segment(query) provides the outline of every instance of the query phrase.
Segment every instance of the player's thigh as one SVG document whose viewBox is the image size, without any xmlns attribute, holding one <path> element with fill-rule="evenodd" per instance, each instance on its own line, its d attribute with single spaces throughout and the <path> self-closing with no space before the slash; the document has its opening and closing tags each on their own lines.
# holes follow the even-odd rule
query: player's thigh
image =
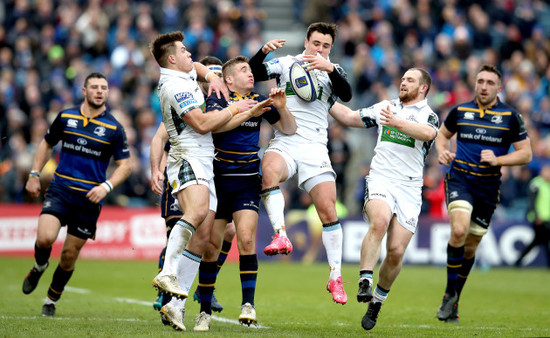
<svg viewBox="0 0 550 338">
<path fill-rule="evenodd" d="M 61 227 L 61 223 L 59 219 L 55 216 L 50 214 L 41 214 L 39 217 L 37 232 L 37 243 L 39 247 L 48 247 L 52 245 L 55 241 L 59 233 Z"/>
<path fill-rule="evenodd" d="M 269 187 L 274 186 L 282 182 L 287 180 L 289 176 L 289 171 L 286 159 L 280 153 L 272 151 L 267 151 L 264 155 L 261 162 L 262 170 L 262 181 L 264 187 Z"/>
<path fill-rule="evenodd" d="M 184 217 L 192 213 L 202 213 L 205 218 L 209 208 L 209 199 L 210 199 L 208 186 L 201 184 L 195 184 L 189 186 L 182 190 L 177 193 L 177 198 L 183 210 Z"/>
</svg>

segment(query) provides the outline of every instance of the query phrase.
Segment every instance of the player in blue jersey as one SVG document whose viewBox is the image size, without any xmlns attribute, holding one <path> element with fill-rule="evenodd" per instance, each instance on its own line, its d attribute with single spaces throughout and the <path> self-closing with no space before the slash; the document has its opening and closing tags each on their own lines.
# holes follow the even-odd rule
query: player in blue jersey
<svg viewBox="0 0 550 338">
<path fill-rule="evenodd" d="M 448 212 L 450 217 L 451 233 L 447 249 L 447 285 L 442 302 L 437 314 L 439 320 L 449 322 L 458 322 L 458 303 L 461 292 L 474 263 L 476 250 L 483 236 L 487 233 L 491 218 L 499 201 L 499 189 L 501 182 L 501 166 L 525 165 L 531 161 L 532 153 L 530 142 L 522 117 L 514 108 L 500 101 L 497 95 L 502 89 L 500 72 L 493 65 L 482 65 L 476 76 L 475 89 L 475 99 L 459 105 L 451 110 L 440 130 L 436 141 L 439 163 L 450 167 L 445 180 Z M 456 134 L 456 152 L 451 151 L 450 139 Z M 509 152 L 511 146 L 515 149 Z"/>
<path fill-rule="evenodd" d="M 248 116 L 240 114 L 227 123 L 213 132 L 213 138 L 216 154 L 214 161 L 215 182 L 218 199 L 216 218 L 208 247 L 203 256 L 199 270 L 199 286 L 201 301 L 201 313 L 194 330 L 206 330 L 209 326 L 211 312 L 210 303 L 216 278 L 216 262 L 222 241 L 223 232 L 228 222 L 233 221 L 236 227 L 239 256 L 242 293 L 241 313 L 238 320 L 243 324 L 249 325 L 257 323 L 254 301 L 258 264 L 255 242 L 258 219 L 261 185 L 259 149 L 258 145 L 261 122 L 264 118 L 280 132 L 289 135 L 295 133 L 296 129 L 295 119 L 286 107 L 286 95 L 282 89 L 272 88 L 270 95 L 273 105 L 260 116 Z M 243 100 L 249 99 L 264 103 L 267 97 L 254 92 L 254 78 L 246 57 L 240 56 L 227 61 L 223 67 L 223 77 L 230 92 L 229 100 L 212 95 L 207 99 L 206 108 L 207 113 L 222 111 Z"/>
<path fill-rule="evenodd" d="M 95 237 L 97 219 L 100 213 L 102 201 L 109 192 L 124 181 L 130 174 L 129 150 L 124 129 L 107 110 L 106 103 L 109 91 L 108 83 L 104 75 L 97 73 L 91 73 L 86 77 L 82 91 L 85 101 L 79 106 L 62 111 L 58 114 L 37 150 L 26 188 L 31 197 L 35 198 L 39 196 L 41 189 L 39 175 L 52 153 L 53 147 L 61 141 L 61 149 L 58 166 L 53 179 L 46 193 L 42 211 L 39 218 L 35 248 L 35 264 L 23 281 L 23 292 L 28 295 L 35 289 L 41 276 L 48 266 L 51 250 L 62 226 L 67 226 L 67 234 L 63 247 L 59 263 L 53 276 L 42 311 L 42 316 L 55 316 L 55 306 L 73 273 L 78 256 L 87 239 Z M 105 175 L 111 156 L 115 161 L 117 167 L 109 179 Z"/>
<path fill-rule="evenodd" d="M 153 191 L 157 194 L 161 196 L 160 207 L 161 205 L 161 217 L 165 219 L 168 240 L 171 229 L 183 215 L 178 202 L 172 194 L 172 187 L 164 177 L 167 177 L 166 166 L 166 157 L 170 148 L 170 143 L 166 142 L 161 166 L 157 170 L 152 170 L 152 177 L 151 186 Z M 234 223 L 230 223 L 226 228 L 221 251 L 217 263 L 219 270 L 224 263 L 230 250 L 235 231 Z M 151 151 L 151 158 L 154 160 L 150 163 L 152 169 L 158 161 L 154 156 L 160 156 L 155 152 L 160 150 L 162 137 L 168 137 L 163 123 L 162 122 L 152 142 Z M 214 72 L 221 78 L 223 62 L 217 58 L 212 56 L 208 56 L 198 61 L 207 67 L 210 71 Z M 153 304 L 154 309 L 159 310 L 172 299 L 170 296 L 159 290 L 157 298 Z M 213 294 L 212 303 L 212 310 L 220 312 L 223 310 L 223 306 L 219 303 Z M 164 263 L 166 247 L 160 252 L 158 267 L 161 272 Z M 205 97 L 209 90 L 209 84 L 202 81 L 199 85 Z M 200 302 L 200 297 L 197 289 L 192 297 L 196 300 Z M 165 168 L 163 174 L 160 168 Z"/>
</svg>

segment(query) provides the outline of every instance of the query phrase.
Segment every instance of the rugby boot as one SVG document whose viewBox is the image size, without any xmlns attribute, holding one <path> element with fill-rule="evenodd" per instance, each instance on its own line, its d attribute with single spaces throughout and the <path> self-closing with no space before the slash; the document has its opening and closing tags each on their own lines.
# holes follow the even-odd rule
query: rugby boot
<svg viewBox="0 0 550 338">
<path fill-rule="evenodd" d="M 326 287 L 327 291 L 331 293 L 333 298 L 334 302 L 339 303 L 343 305 L 346 304 L 347 300 L 347 295 L 343 287 L 342 281 L 342 277 L 340 276 L 335 280 L 329 279 L 329 280 Z"/>
<path fill-rule="evenodd" d="M 271 256 L 279 254 L 283 254 L 288 255 L 294 250 L 291 243 L 287 236 L 282 236 L 277 233 L 273 236 L 272 242 L 264 248 L 264 255 Z"/>
</svg>

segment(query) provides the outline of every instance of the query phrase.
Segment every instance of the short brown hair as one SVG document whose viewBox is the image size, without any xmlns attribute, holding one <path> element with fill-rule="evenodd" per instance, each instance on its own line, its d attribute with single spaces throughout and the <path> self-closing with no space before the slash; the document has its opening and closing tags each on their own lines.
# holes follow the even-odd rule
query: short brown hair
<svg viewBox="0 0 550 338">
<path fill-rule="evenodd" d="M 218 58 L 214 56 L 204 56 L 199 62 L 204 65 L 206 66 L 213 65 L 218 65 L 223 66 L 223 62 Z"/>
<path fill-rule="evenodd" d="M 150 45 L 150 50 L 152 54 L 157 62 L 161 67 L 166 67 L 168 64 L 167 58 L 170 53 L 174 53 L 175 42 L 184 40 L 184 34 L 180 31 L 171 32 L 159 35 Z"/>
<path fill-rule="evenodd" d="M 495 66 L 488 64 L 483 64 L 477 73 L 478 74 L 484 71 L 491 72 L 497 75 L 500 81 L 502 80 L 502 76 L 500 72 Z"/>
<path fill-rule="evenodd" d="M 325 35 L 328 34 L 332 37 L 332 43 L 334 43 L 336 36 L 336 35 L 338 28 L 336 24 L 331 23 L 319 22 L 315 22 L 317 23 L 313 23 L 308 27 L 306 37 L 309 41 L 309 39 L 313 32 L 318 32 Z"/>
<path fill-rule="evenodd" d="M 85 78 L 84 83 L 84 87 L 86 87 L 87 86 L 90 79 L 94 78 L 105 79 L 107 82 L 106 76 L 102 74 L 97 72 L 92 72 Z"/>
<path fill-rule="evenodd" d="M 232 69 L 236 64 L 244 63 L 248 63 L 249 61 L 248 57 L 242 56 L 238 56 L 229 60 L 223 65 L 222 70 L 224 80 L 226 76 L 228 76 Z"/>
<path fill-rule="evenodd" d="M 427 89 L 424 95 L 424 97 L 426 97 L 431 87 L 432 80 L 430 74 L 425 70 L 421 68 L 417 68 L 415 67 L 413 68 L 408 69 L 411 70 L 415 70 L 420 72 L 421 74 L 420 80 L 419 81 L 420 85 L 426 84 L 427 85 Z"/>
</svg>

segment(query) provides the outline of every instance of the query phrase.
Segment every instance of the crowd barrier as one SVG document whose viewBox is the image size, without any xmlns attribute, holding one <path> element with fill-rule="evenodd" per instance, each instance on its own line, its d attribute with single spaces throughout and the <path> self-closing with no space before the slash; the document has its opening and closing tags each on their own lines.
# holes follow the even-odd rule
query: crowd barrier
<svg viewBox="0 0 550 338">
<path fill-rule="evenodd" d="M 157 208 L 127 208 L 104 206 L 99 219 L 95 240 L 90 240 L 82 250 L 80 257 L 86 259 L 128 260 L 156 260 L 166 241 L 165 225 Z M 520 252 L 533 237 L 532 227 L 526 222 L 494 221 L 481 243 L 475 261 L 482 266 L 508 266 L 513 265 Z M 0 204 L 0 256 L 32 256 L 39 214 L 41 209 L 41 205 Z M 288 256 L 267 257 L 263 253 L 263 248 L 270 242 L 273 232 L 266 214 L 261 212 L 259 221 L 257 239 L 257 249 L 259 260 L 271 260 L 312 261 L 311 257 L 320 262 L 326 262 L 325 250 L 320 242 L 314 253 L 307 251 L 315 246 L 311 241 L 320 240 L 321 229 L 319 225 L 308 225 L 306 217 L 293 217 L 292 223 L 287 221 L 287 231 L 294 246 L 294 252 Z M 419 264 L 444 265 L 446 261 L 446 249 L 450 231 L 448 220 L 441 220 L 421 216 L 417 231 L 408 247 L 404 260 L 404 264 Z M 363 238 L 368 229 L 368 225 L 362 218 L 345 218 L 340 220 L 343 228 L 343 263 L 358 263 L 360 258 L 360 249 Z M 524 265 L 541 266 L 546 265 L 546 256 L 538 246 L 524 260 Z M 66 231 L 63 227 L 53 247 L 52 256 L 59 257 Z M 227 261 L 238 261 L 237 245 L 234 241 Z M 383 240 L 382 259 L 385 252 L 385 242 Z"/>
</svg>

